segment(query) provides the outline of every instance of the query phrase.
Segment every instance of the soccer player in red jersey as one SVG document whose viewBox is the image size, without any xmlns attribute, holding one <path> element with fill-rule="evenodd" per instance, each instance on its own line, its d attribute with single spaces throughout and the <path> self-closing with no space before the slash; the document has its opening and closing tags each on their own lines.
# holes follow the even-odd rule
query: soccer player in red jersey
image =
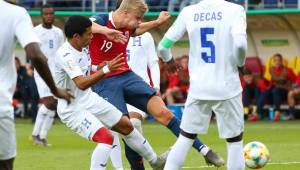
<svg viewBox="0 0 300 170">
<path fill-rule="evenodd" d="M 180 130 L 180 122 L 168 109 L 161 98 L 156 93 L 155 89 L 151 88 L 143 79 L 131 71 L 124 56 L 124 69 L 120 70 L 120 71 L 107 74 L 105 79 L 101 80 L 92 87 L 94 91 L 116 107 L 124 114 L 124 116 L 128 115 L 126 104 L 127 103 L 141 110 L 154 116 L 157 121 L 168 128 L 178 137 Z M 159 16 L 156 20 L 144 23 L 141 22 L 142 17 L 148 8 L 143 0 L 123 0 L 119 8 L 115 11 L 108 14 L 100 14 L 91 18 L 96 24 L 120 31 L 128 38 L 125 44 L 113 42 L 107 39 L 107 37 L 101 34 L 95 34 L 89 46 L 92 63 L 92 69 L 94 70 L 101 69 L 97 66 L 101 63 L 105 66 L 105 62 L 113 59 L 118 54 L 122 53 L 126 54 L 126 49 L 129 37 L 142 34 L 151 29 L 159 26 L 170 18 L 168 12 L 161 12 Z M 207 162 L 218 166 L 221 158 L 205 145 L 197 139 L 194 144 L 195 149 L 202 153 Z M 144 169 L 143 163 L 141 157 L 138 157 L 129 147 L 125 146 L 126 151 L 126 155 L 131 165 L 131 168 L 137 170 Z M 178 66 L 174 65 L 174 70 L 178 69 Z M 95 23 L 92 27 L 98 27 Z M 175 63 L 172 59 L 171 63 Z"/>
</svg>

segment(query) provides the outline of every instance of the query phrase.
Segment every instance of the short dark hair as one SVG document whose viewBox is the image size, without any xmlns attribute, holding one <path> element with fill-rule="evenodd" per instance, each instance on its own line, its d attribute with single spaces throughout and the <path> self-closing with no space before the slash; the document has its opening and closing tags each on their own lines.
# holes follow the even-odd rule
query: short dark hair
<svg viewBox="0 0 300 170">
<path fill-rule="evenodd" d="M 281 61 L 283 58 L 283 56 L 279 53 L 277 53 L 273 55 L 273 58 L 277 57 L 280 58 Z"/>
<path fill-rule="evenodd" d="M 116 8 L 114 9 L 118 9 L 120 6 L 123 0 L 118 0 L 116 4 Z"/>
<path fill-rule="evenodd" d="M 48 8 L 53 8 L 54 11 L 54 7 L 49 4 L 45 4 L 43 5 L 42 6 L 40 10 L 41 14 L 43 14 L 43 9 Z"/>
<path fill-rule="evenodd" d="M 76 15 L 69 17 L 69 18 L 65 24 L 64 29 L 65 34 L 67 38 L 72 38 L 74 34 L 78 34 L 81 35 L 85 32 L 87 28 L 92 26 L 92 22 L 87 18 L 83 16 Z"/>
</svg>

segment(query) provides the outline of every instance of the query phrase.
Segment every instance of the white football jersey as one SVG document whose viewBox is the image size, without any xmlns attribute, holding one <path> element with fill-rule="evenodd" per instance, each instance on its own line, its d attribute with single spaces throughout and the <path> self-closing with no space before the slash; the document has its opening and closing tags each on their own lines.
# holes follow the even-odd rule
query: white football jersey
<svg viewBox="0 0 300 170">
<path fill-rule="evenodd" d="M 76 85 L 72 79 L 79 76 L 89 76 L 90 72 L 91 61 L 89 56 L 88 49 L 83 49 L 82 52 L 77 50 L 73 47 L 71 45 L 67 40 L 58 50 L 55 57 L 55 66 L 54 71 L 55 75 L 54 78 L 56 83 L 58 87 L 63 88 L 70 89 L 70 93 L 75 97 L 69 105 L 64 99 L 58 99 L 58 112 L 62 113 L 68 111 L 81 110 L 86 107 L 87 107 L 95 101 L 90 97 L 92 92 L 91 88 L 84 90 L 79 89 Z"/>
<path fill-rule="evenodd" d="M 44 53 L 48 60 L 48 64 L 51 70 L 53 69 L 54 65 L 54 58 L 55 54 L 58 49 L 64 42 L 64 37 L 63 33 L 61 29 L 53 25 L 51 29 L 47 29 L 42 26 L 42 24 L 40 24 L 33 28 L 36 34 L 40 40 L 41 41 L 40 46 L 42 52 Z"/>
<path fill-rule="evenodd" d="M 17 76 L 15 65 L 14 52 L 17 39 L 23 48 L 27 45 L 33 42 L 39 42 L 39 41 L 33 30 L 33 26 L 30 17 L 25 9 L 21 7 L 10 4 L 2 0 L 0 0 L 0 23 L 4 24 L 0 28 L 0 81 L 0 117 L 7 116 L 2 113 L 13 113 L 12 99 L 16 84 Z M 12 114 L 8 116 L 13 116 Z"/>
<path fill-rule="evenodd" d="M 148 32 L 145 33 L 139 36 L 133 37 L 130 38 L 127 48 L 127 62 L 131 69 L 137 74 L 141 77 L 150 85 L 150 81 L 149 76 L 147 71 L 147 67 L 154 65 L 152 64 L 156 64 L 158 65 L 153 67 L 158 67 L 158 72 L 159 70 L 158 61 L 158 57 L 156 51 L 155 44 L 151 34 Z M 150 69 L 152 81 L 155 88 L 159 88 L 160 80 L 160 73 L 151 72 L 151 70 Z"/>
<path fill-rule="evenodd" d="M 246 15 L 242 6 L 222 0 L 202 0 L 197 4 L 185 7 L 181 12 L 172 26 L 165 35 L 165 37 L 173 41 L 178 41 L 187 31 L 190 43 L 189 60 L 190 87 L 189 94 L 192 98 L 203 100 L 223 100 L 231 98 L 242 92 L 242 88 L 240 82 L 237 63 L 238 57 L 233 52 L 233 37 L 236 35 L 246 35 Z"/>
</svg>

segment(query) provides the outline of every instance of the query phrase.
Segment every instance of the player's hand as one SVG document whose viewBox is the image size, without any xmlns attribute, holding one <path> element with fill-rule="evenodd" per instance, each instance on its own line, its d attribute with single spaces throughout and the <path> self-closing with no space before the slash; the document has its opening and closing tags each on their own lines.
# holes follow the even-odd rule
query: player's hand
<svg viewBox="0 0 300 170">
<path fill-rule="evenodd" d="M 167 21 L 167 20 L 172 17 L 170 15 L 169 12 L 165 11 L 161 11 L 159 16 L 156 20 L 158 23 L 160 25 Z"/>
<path fill-rule="evenodd" d="M 67 89 L 56 88 L 56 91 L 52 92 L 55 97 L 67 100 L 68 104 L 69 103 L 71 102 L 71 98 L 72 99 L 75 97 L 68 92 L 71 90 Z"/>
<path fill-rule="evenodd" d="M 120 54 L 112 60 L 107 62 L 108 68 L 109 68 L 110 72 L 122 70 L 126 69 L 125 65 L 124 56 L 122 52 L 121 54 Z"/>
<path fill-rule="evenodd" d="M 115 42 L 124 44 L 128 41 L 127 40 L 126 36 L 122 34 L 122 32 L 112 29 L 107 29 L 105 34 L 108 39 Z"/>
<path fill-rule="evenodd" d="M 183 68 L 176 62 L 175 61 L 173 58 L 171 60 L 167 62 L 167 69 L 168 73 L 173 73 L 177 72 Z"/>
</svg>

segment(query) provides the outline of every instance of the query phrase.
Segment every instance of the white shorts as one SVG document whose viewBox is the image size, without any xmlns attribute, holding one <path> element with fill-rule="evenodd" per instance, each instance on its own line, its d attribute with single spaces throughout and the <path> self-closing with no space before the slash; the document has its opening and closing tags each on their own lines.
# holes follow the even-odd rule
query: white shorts
<svg viewBox="0 0 300 170">
<path fill-rule="evenodd" d="M 217 124 L 220 138 L 230 138 L 238 136 L 242 132 L 244 131 L 244 116 L 243 112 L 242 97 L 240 93 L 239 95 L 230 99 L 217 101 L 201 100 L 195 99 L 188 97 L 183 114 L 181 125 L 181 129 L 189 133 L 196 134 L 203 134 L 207 133 L 207 132 L 211 118 L 212 112 L 213 110 L 216 115 Z"/>
<path fill-rule="evenodd" d="M 16 155 L 16 139 L 15 126 L 13 117 L 5 116 L 4 117 L 0 117 L 0 160 L 7 160 L 15 157 Z M 10 114 L 13 115 L 13 113 Z M 1 112 L 0 114 L 2 114 Z"/>
<path fill-rule="evenodd" d="M 36 83 L 39 95 L 40 98 L 49 97 L 49 96 L 53 96 L 53 94 L 52 94 L 50 89 L 46 84 L 42 78 L 37 74 L 34 74 L 34 78 Z"/>
<path fill-rule="evenodd" d="M 62 110 L 59 105 L 60 105 L 61 100 L 59 101 L 57 110 L 58 114 L 62 121 L 64 123 L 70 128 L 78 134 L 83 137 L 89 140 L 92 140 L 92 138 L 97 131 L 99 129 L 103 127 L 111 128 L 119 122 L 123 114 L 116 108 L 108 102 L 93 92 L 89 99 L 89 101 L 81 107 L 75 105 L 75 107 L 71 106 L 67 109 Z"/>
<path fill-rule="evenodd" d="M 147 118 L 147 113 L 146 113 L 143 111 L 129 104 L 126 104 L 128 112 L 135 112 L 141 115 L 143 119 Z"/>
</svg>

